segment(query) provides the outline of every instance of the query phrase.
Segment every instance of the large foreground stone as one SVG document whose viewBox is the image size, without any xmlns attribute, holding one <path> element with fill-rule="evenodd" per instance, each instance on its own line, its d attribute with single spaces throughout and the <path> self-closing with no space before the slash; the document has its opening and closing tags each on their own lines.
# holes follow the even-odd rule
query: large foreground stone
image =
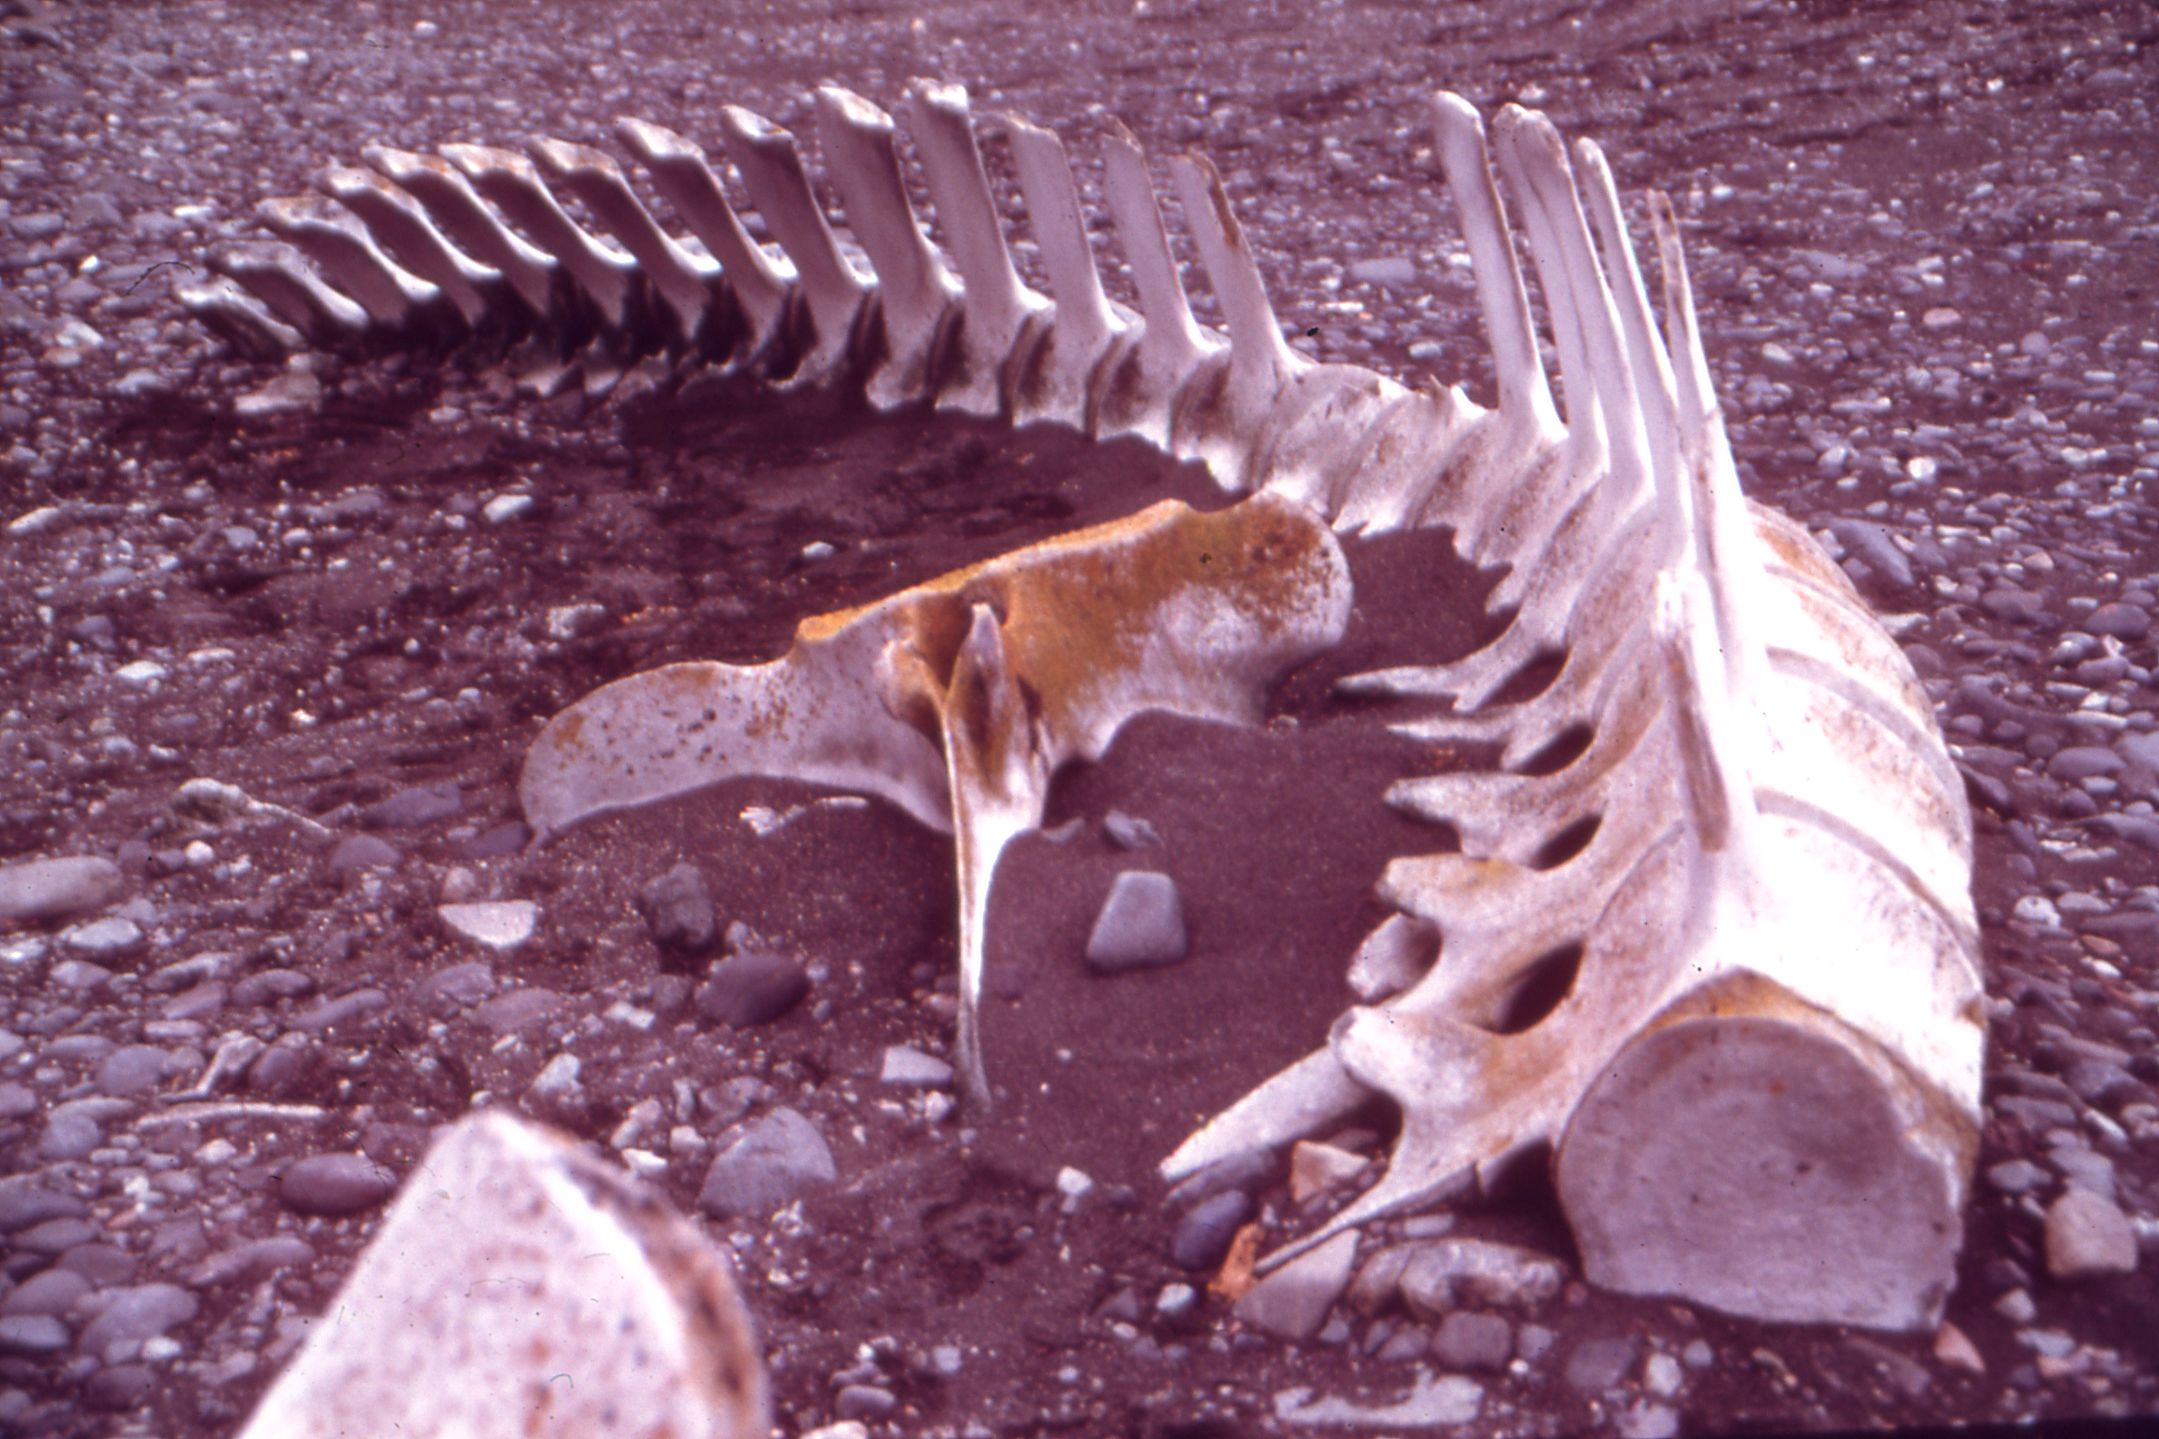
<svg viewBox="0 0 2159 1439">
<path fill-rule="evenodd" d="M 421 1164 L 308 1342 L 258 1407 L 242 1439 L 335 1439 L 359 1432 L 511 1439 L 605 1434 L 630 1439 L 761 1439 L 770 1431 L 766 1382 L 750 1323 L 725 1258 L 653 1193 L 548 1132 L 493 1111 L 464 1120 L 440 1140 Z"/>
</svg>

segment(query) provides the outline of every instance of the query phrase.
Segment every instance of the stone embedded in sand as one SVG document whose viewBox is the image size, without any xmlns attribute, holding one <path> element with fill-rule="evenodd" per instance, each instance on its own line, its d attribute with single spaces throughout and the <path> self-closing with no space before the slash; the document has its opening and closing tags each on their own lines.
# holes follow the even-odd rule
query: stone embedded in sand
<svg viewBox="0 0 2159 1439">
<path fill-rule="evenodd" d="M 2118 1207 L 2103 1197 L 2073 1184 L 2048 1209 L 2043 1230 L 2048 1271 L 2056 1279 L 2072 1279 L 2133 1273 L 2138 1266 L 2138 1247 L 2134 1229 Z"/>
<path fill-rule="evenodd" d="M 32 922 L 62 919 L 101 908 L 117 900 L 125 892 L 125 879 L 118 866 L 110 860 L 93 856 L 72 856 L 0 865 L 0 922 Z"/>
<path fill-rule="evenodd" d="M 145 938 L 141 927 L 130 919 L 116 915 L 88 922 L 68 930 L 62 937 L 63 943 L 78 953 L 100 959 L 124 956 L 140 948 Z"/>
<path fill-rule="evenodd" d="M 745 1310 L 724 1255 L 661 1199 L 562 1138 L 494 1111 L 462 1120 L 431 1149 L 303 1348 L 261 1402 L 242 1439 L 332 1439 L 352 1432 L 358 1414 L 371 1432 L 479 1436 L 513 1434 L 548 1439 L 604 1434 L 629 1439 L 763 1439 L 770 1422 L 764 1374 Z"/>
<path fill-rule="evenodd" d="M 530 939 L 536 924 L 538 906 L 530 901 L 484 901 L 438 906 L 438 912 L 447 925 L 462 936 L 495 950 L 513 949 Z"/>
<path fill-rule="evenodd" d="M 404 788 L 363 809 L 360 814 L 361 823 L 371 828 L 417 828 L 453 817 L 463 811 L 463 797 L 460 785 L 443 782 Z"/>
<path fill-rule="evenodd" d="M 1290 1160 L 1290 1190 L 1293 1201 L 1301 1204 L 1307 1199 L 1346 1186 L 1369 1166 L 1370 1161 L 1364 1156 L 1326 1144 L 1313 1141 L 1299 1141 L 1292 1146 Z"/>
<path fill-rule="evenodd" d="M 182 1287 L 168 1283 L 151 1283 L 110 1291 L 107 1303 L 77 1336 L 77 1348 L 86 1355 L 102 1355 L 109 1345 L 126 1340 L 140 1344 L 196 1317 L 200 1303 Z"/>
<path fill-rule="evenodd" d="M 943 1060 L 904 1044 L 886 1047 L 883 1053 L 880 1081 L 887 1085 L 909 1088 L 945 1088 L 951 1084 L 954 1074 L 952 1066 Z"/>
<path fill-rule="evenodd" d="M 1252 1214 L 1254 1206 L 1251 1197 L 1241 1189 L 1225 1189 L 1204 1198 L 1183 1215 L 1176 1227 L 1171 1240 L 1170 1251 L 1173 1261 L 1188 1271 L 1209 1271 L 1221 1263 L 1239 1229 Z"/>
<path fill-rule="evenodd" d="M 1348 1230 L 1271 1273 L 1255 1285 L 1235 1304 L 1235 1314 L 1244 1322 L 1291 1340 L 1306 1340 L 1317 1332 L 1327 1313 L 1348 1284 L 1355 1265 L 1358 1235 Z"/>
<path fill-rule="evenodd" d="M 1511 1324 L 1499 1315 L 1458 1309 L 1444 1316 L 1432 1335 L 1431 1348 L 1435 1356 L 1450 1369 L 1492 1372 L 1502 1370 L 1512 1356 L 1514 1343 Z"/>
<path fill-rule="evenodd" d="M 691 956 L 710 950 L 717 936 L 716 912 L 704 875 L 694 864 L 681 863 L 650 882 L 639 893 L 639 906 L 656 943 L 662 948 Z"/>
<path fill-rule="evenodd" d="M 1411 1392 L 1399 1401 L 1369 1405 L 1336 1396 L 1313 1398 L 1311 1389 L 1301 1387 L 1282 1390 L 1273 1397 L 1276 1417 L 1292 1425 L 1337 1428 L 1424 1430 L 1463 1425 L 1475 1420 L 1480 1410 L 1484 1391 L 1479 1381 L 1458 1375 L 1435 1376 L 1421 1368 L 1416 1371 Z"/>
<path fill-rule="evenodd" d="M 385 1201 L 396 1187 L 396 1175 L 365 1155 L 353 1153 L 329 1153 L 309 1156 L 286 1169 L 280 1181 L 280 1195 L 288 1207 L 302 1214 L 335 1217 L 361 1212 Z"/>
<path fill-rule="evenodd" d="M 737 954 L 715 964 L 706 983 L 696 991 L 695 1001 L 700 1012 L 710 1019 L 740 1029 L 773 1022 L 793 1010 L 807 994 L 811 983 L 802 967 L 783 955 L 762 951 Z"/>
<path fill-rule="evenodd" d="M 325 862 L 331 875 L 341 880 L 369 869 L 393 868 L 402 862 L 402 853 L 391 843 L 375 835 L 362 833 L 345 836 L 333 849 Z"/>
<path fill-rule="evenodd" d="M 838 1179 L 837 1168 L 826 1142 L 811 1121 L 792 1108 L 781 1108 L 733 1130 L 710 1165 L 699 1196 L 699 1207 L 712 1217 L 760 1219 Z"/>
<path fill-rule="evenodd" d="M 1085 956 L 1089 965 L 1100 972 L 1113 973 L 1172 964 L 1184 959 L 1189 949 L 1179 893 L 1172 877 L 1159 872 L 1127 871 L 1118 875 L 1089 937 Z"/>
<path fill-rule="evenodd" d="M 1430 1315 L 1444 1314 L 1463 1301 L 1503 1307 L 1526 1307 L 1546 1301 L 1558 1293 L 1564 1281 L 1564 1269 L 1558 1260 L 1518 1246 L 1474 1239 L 1448 1239 L 1414 1243 L 1398 1278 L 1401 1292 L 1415 1310 Z"/>
</svg>

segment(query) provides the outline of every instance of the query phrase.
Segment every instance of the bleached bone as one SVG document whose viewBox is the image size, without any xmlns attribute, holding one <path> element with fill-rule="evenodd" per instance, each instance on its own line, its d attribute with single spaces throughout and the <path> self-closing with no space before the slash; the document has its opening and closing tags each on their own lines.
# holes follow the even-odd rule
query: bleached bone
<svg viewBox="0 0 2159 1439">
<path fill-rule="evenodd" d="M 1387 1174 L 1344 1210 L 1265 1261 L 1268 1266 L 1363 1221 L 1449 1192 L 1461 1176 L 1545 1143 L 1591 1279 L 1771 1317 L 1912 1326 L 1938 1315 L 1971 1163 L 1981 1031 L 1968 812 L 1924 695 L 1897 647 L 1802 528 L 1739 494 L 1668 203 L 1651 196 L 1666 314 L 1653 316 L 1607 163 L 1586 141 L 1573 160 L 1543 117 L 1507 106 L 1491 131 L 1460 97 L 1435 98 L 1436 149 L 1468 244 L 1499 385 L 1496 410 L 1451 387 L 1410 389 L 1359 366 L 1317 365 L 1288 346 L 1218 176 L 1202 158 L 1179 158 L 1169 173 L 1227 335 L 1195 323 L 1144 154 L 1109 121 L 1101 190 L 1138 310 L 1109 300 L 1061 143 L 1018 120 L 1004 124 L 1051 297 L 1019 282 L 959 88 L 916 83 L 910 122 L 949 259 L 915 218 L 893 118 L 847 91 L 818 93 L 819 134 L 846 222 L 836 237 L 787 132 L 731 107 L 719 127 L 775 253 L 752 241 L 700 150 L 670 133 L 624 121 L 623 137 L 719 268 L 651 225 L 628 179 L 587 158 L 561 171 L 602 176 L 585 201 L 634 253 L 619 253 L 571 224 L 523 161 L 470 147 L 447 149 L 481 193 L 440 162 L 377 163 L 496 284 L 402 233 L 414 212 L 375 188 L 351 191 L 361 225 L 472 324 L 462 278 L 489 310 L 474 329 L 535 334 L 598 390 L 630 363 L 742 365 L 771 384 L 856 388 L 881 407 L 917 401 L 1126 435 L 1204 462 L 1221 487 L 1349 533 L 1448 525 L 1465 559 L 1506 568 L 1493 597 L 1510 621 L 1474 655 L 1345 679 L 1344 692 L 1452 700 L 1452 710 L 1399 724 L 1411 736 L 1497 744 L 1499 773 L 1404 775 L 1386 801 L 1457 831 L 1462 848 L 1393 862 L 1378 889 L 1393 910 L 1349 964 L 1354 1005 L 1319 1049 L 1211 1120 L 1163 1165 L 1168 1176 L 1314 1134 L 1381 1094 L 1404 1115 Z M 806 623 L 789 658 L 765 667 L 679 666 L 619 682 L 556 718 L 532 753 L 525 798 L 538 829 L 761 765 L 874 790 L 960 837 L 964 1065 L 982 1093 L 973 1007 L 989 875 L 1009 836 L 1037 819 L 1047 769 L 1091 751 L 1031 721 L 1023 697 L 1042 661 L 1011 611 L 956 598 L 987 579 L 951 577 L 850 616 Z M 283 254 L 228 258 L 223 268 L 270 307 L 193 289 L 185 302 L 258 351 L 297 339 L 342 348 L 421 341 L 422 304 L 400 317 L 375 256 L 314 229 L 332 279 Z M 1035 631 L 1129 639 L 1177 610 L 1129 587 L 1108 608 L 1036 609 Z M 1525 984 L 1578 955 L 1571 991 L 1548 1016 L 1509 1034 Z M 1510 192 L 1560 363 L 1555 401 L 1499 180 Z M 781 693 L 824 700 L 766 736 L 743 707 Z M 1557 656 L 1556 678 L 1521 703 L 1493 702 L 1526 667 Z M 1304 644 L 1336 632 L 1331 611 L 1305 616 Z M 692 275 L 710 294 L 703 330 L 693 325 Z M 1043 562 L 1038 546 L 970 574 Z M 691 697 L 725 697 L 701 731 Z M 611 750 L 571 742 L 612 725 Z"/>
<path fill-rule="evenodd" d="M 876 793 L 958 842 L 961 1073 L 977 1104 L 990 1098 L 980 1050 L 979 1009 L 989 891 L 1000 854 L 1016 836 L 1040 825 L 1051 776 L 1069 761 L 1098 759 L 1127 718 L 1149 708 L 1245 723 L 1256 719 L 1267 683 L 1340 639 L 1351 600 L 1346 562 L 1333 536 L 1302 507 L 1264 495 L 1219 512 L 1198 513 L 1175 501 L 937 578 L 869 607 L 804 620 L 786 657 L 760 666 L 678 663 L 608 684 L 552 719 L 530 749 L 520 788 L 527 819 L 543 835 L 605 810 L 654 802 L 735 775 L 787 776 Z"/>
<path fill-rule="evenodd" d="M 334 1301 L 242 1430 L 243 1439 L 330 1439 L 355 1432 L 483 1436 L 625 1435 L 635 1439 L 763 1439 L 771 1424 L 763 1363 L 727 1257 L 655 1194 L 562 1138 L 497 1111 L 486 1111 L 450 1127 L 419 1163 Z"/>
</svg>

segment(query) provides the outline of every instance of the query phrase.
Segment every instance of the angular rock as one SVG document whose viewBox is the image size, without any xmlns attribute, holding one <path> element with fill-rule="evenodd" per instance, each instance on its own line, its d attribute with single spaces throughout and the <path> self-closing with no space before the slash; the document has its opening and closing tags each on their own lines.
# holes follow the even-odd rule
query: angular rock
<svg viewBox="0 0 2159 1439">
<path fill-rule="evenodd" d="M 289 1208 L 303 1214 L 334 1217 L 357 1213 L 384 1202 L 396 1187 L 396 1177 L 386 1168 L 364 1155 L 353 1153 L 329 1153 L 310 1156 L 286 1169 L 280 1181 L 280 1196 Z"/>
<path fill-rule="evenodd" d="M 711 948 L 717 936 L 717 914 L 703 874 L 694 864 L 679 864 L 644 887 L 639 896 L 639 906 L 656 943 L 664 950 L 690 955 L 702 954 Z"/>
<path fill-rule="evenodd" d="M 1564 1366 L 1564 1376 L 1569 1386 L 1583 1393 L 1595 1394 L 1617 1387 L 1633 1366 L 1640 1351 L 1640 1340 L 1632 1335 L 1613 1335 L 1589 1338 L 1579 1343 L 1569 1355 Z"/>
<path fill-rule="evenodd" d="M 97 910 L 118 900 L 125 891 L 125 878 L 119 867 L 108 859 L 90 856 L 73 856 L 0 864 L 0 922 L 36 922 L 63 919 Z"/>
<path fill-rule="evenodd" d="M 811 984 L 803 968 L 781 954 L 753 951 L 726 958 L 713 967 L 709 980 L 696 992 L 696 1005 L 709 1019 L 740 1029 L 772 1022 L 789 1013 L 807 994 Z"/>
<path fill-rule="evenodd" d="M 1477 1303 L 1500 1307 L 1524 1307 L 1540 1303 L 1556 1295 L 1564 1282 L 1565 1270 L 1558 1260 L 1514 1245 L 1471 1239 L 1446 1239 L 1415 1244 L 1399 1278 L 1400 1291 L 1416 1311 L 1431 1315 L 1442 1315 L 1460 1303 Z"/>
<path fill-rule="evenodd" d="M 414 1172 L 425 1177 L 400 1196 L 326 1316 L 259 1406 L 241 1439 L 330 1439 L 351 1434 L 358 1414 L 372 1433 L 606 1435 L 614 1439 L 764 1439 L 771 1423 L 764 1374 L 749 1320 L 725 1257 L 654 1195 L 552 1134 L 491 1111 L 462 1121 L 436 1144 Z"/>
<path fill-rule="evenodd" d="M 1248 1324 L 1293 1341 L 1305 1341 L 1318 1331 L 1329 1310 L 1347 1287 L 1354 1269 L 1359 1236 L 1354 1229 L 1335 1236 L 1265 1276 L 1236 1302 L 1236 1317 Z"/>
<path fill-rule="evenodd" d="M 831 1151 L 813 1124 L 795 1109 L 781 1108 L 736 1129 L 710 1164 L 698 1201 L 701 1210 L 717 1218 L 761 1218 L 838 1179 Z"/>
<path fill-rule="evenodd" d="M 1513 1355 L 1514 1341 L 1512 1327 L 1502 1316 L 1458 1309 L 1441 1319 L 1432 1339 L 1432 1352 L 1448 1369 L 1494 1372 L 1502 1370 Z"/>
<path fill-rule="evenodd" d="M 2116 1204 L 2082 1187 L 2070 1186 L 2048 1209 L 2043 1230 L 2048 1271 L 2059 1280 L 2134 1273 L 2138 1264 L 2138 1248 L 2134 1229 Z"/>
<path fill-rule="evenodd" d="M 946 1061 L 908 1046 L 894 1045 L 884 1050 L 880 1076 L 881 1082 L 887 1085 L 912 1088 L 949 1088 L 954 1076 L 954 1069 Z"/>
<path fill-rule="evenodd" d="M 1118 875 L 1087 942 L 1086 959 L 1091 968 L 1107 973 L 1176 963 L 1185 957 L 1189 947 L 1179 895 L 1172 877 L 1160 872 L 1128 871 Z"/>
<path fill-rule="evenodd" d="M 437 912 L 447 926 L 460 935 L 491 949 L 502 951 L 515 948 L 530 939 L 537 920 L 538 906 L 530 901 L 487 901 L 440 905 Z"/>
</svg>

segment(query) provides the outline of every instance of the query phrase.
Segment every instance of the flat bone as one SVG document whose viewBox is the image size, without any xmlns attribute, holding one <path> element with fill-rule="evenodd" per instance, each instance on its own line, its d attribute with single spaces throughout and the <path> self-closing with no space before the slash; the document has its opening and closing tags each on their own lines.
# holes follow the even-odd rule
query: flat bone
<svg viewBox="0 0 2159 1439">
<path fill-rule="evenodd" d="M 977 1023 L 990 879 L 1009 840 L 1040 823 L 1050 777 L 1069 760 L 1097 760 L 1127 718 L 1150 708 L 1223 721 L 1253 722 L 1265 687 L 1286 669 L 1339 640 L 1348 620 L 1350 591 L 1345 560 L 1330 533 L 1301 507 L 1261 495 L 1222 512 L 1201 513 L 1167 500 L 1137 515 L 1035 545 L 929 582 L 867 607 L 802 621 L 788 655 L 765 665 L 677 664 L 616 681 L 550 720 L 528 754 L 520 791 L 528 821 L 542 835 L 604 810 L 653 802 L 733 775 L 779 775 L 864 790 L 888 799 L 928 826 L 956 833 L 960 899 L 960 1070 L 972 1103 L 989 1103 Z"/>
</svg>

